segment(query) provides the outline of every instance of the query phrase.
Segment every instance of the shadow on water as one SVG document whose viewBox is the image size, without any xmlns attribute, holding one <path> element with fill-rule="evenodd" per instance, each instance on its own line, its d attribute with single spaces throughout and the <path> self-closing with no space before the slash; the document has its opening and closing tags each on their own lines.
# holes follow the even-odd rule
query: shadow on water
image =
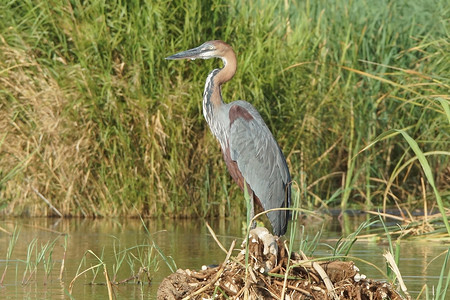
<svg viewBox="0 0 450 300">
<path fill-rule="evenodd" d="M 0 298 L 28 298 L 51 299 L 67 298 L 70 283 L 77 273 L 78 267 L 82 271 L 99 262 L 89 253 L 81 264 L 87 249 L 103 259 L 111 279 L 117 266 L 117 253 L 124 249 L 155 242 L 164 254 L 173 258 L 178 268 L 200 269 L 202 265 L 220 264 L 225 256 L 211 236 L 202 220 L 144 220 L 145 224 L 151 234 L 150 239 L 140 219 L 73 219 L 24 218 L 0 220 L 0 227 L 11 233 L 17 228 L 19 237 L 12 250 L 3 284 L 0 288 Z M 400 252 L 400 269 L 409 291 L 413 297 L 418 294 L 424 284 L 436 285 L 444 257 L 436 257 L 448 249 L 448 245 L 432 242 L 415 240 L 402 242 Z M 324 219 L 305 219 L 305 234 L 311 238 L 322 229 L 321 241 L 314 253 L 314 257 L 331 256 L 339 238 L 355 231 L 368 216 L 355 215 L 346 217 L 343 225 L 336 217 Z M 117 299 L 154 299 L 159 284 L 164 277 L 171 273 L 169 268 L 155 252 L 152 257 L 157 257 L 158 264 L 149 270 L 151 284 L 139 285 L 132 281 L 120 285 L 113 290 Z M 89 270 L 74 282 L 72 294 L 75 299 L 107 299 L 108 293 L 102 271 Z M 389 247 L 384 239 L 362 238 L 355 243 L 349 255 L 370 262 L 386 271 L 383 253 Z M 243 227 L 242 220 L 232 219 L 210 221 L 211 226 L 226 248 L 235 238 L 240 245 L 243 235 Z M 11 236 L 0 230 L 0 275 L 4 273 Z M 130 277 L 139 268 L 125 259 L 117 272 L 115 280 L 120 281 Z M 54 247 L 49 251 L 34 272 L 30 271 L 33 263 L 27 263 L 27 253 L 31 243 L 35 243 L 32 255 L 28 256 L 30 262 L 36 262 L 44 247 L 55 240 Z M 385 280 L 377 270 L 367 264 L 356 262 L 361 272 L 370 278 Z M 63 257 L 65 257 L 62 281 L 59 279 Z M 371 233 L 369 228 L 361 234 Z M 67 245 L 64 237 L 67 233 Z M 92 286 L 91 282 L 100 283 Z"/>
</svg>

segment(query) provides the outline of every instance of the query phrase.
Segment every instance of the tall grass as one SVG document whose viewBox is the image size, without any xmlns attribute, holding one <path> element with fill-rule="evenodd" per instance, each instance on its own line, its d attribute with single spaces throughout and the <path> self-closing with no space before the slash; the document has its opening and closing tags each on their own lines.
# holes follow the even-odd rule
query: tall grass
<svg viewBox="0 0 450 300">
<path fill-rule="evenodd" d="M 434 179 L 434 184 L 445 205 L 449 199 L 449 157 L 440 153 L 449 149 L 449 85 L 450 54 L 448 24 L 449 7 L 446 1 L 358 1 L 328 0 L 306 1 L 138 1 L 59 1 L 5 0 L 0 3 L 0 205 L 4 214 L 50 215 L 54 214 L 37 194 L 43 195 L 62 215 L 87 216 L 126 215 L 163 216 L 208 216 L 241 214 L 245 207 L 242 194 L 227 175 L 218 145 L 210 133 L 201 113 L 201 94 L 208 71 L 221 65 L 219 61 L 199 61 L 174 64 L 163 59 L 167 55 L 196 46 L 209 39 L 222 39 L 232 44 L 238 55 L 238 72 L 232 81 L 222 88 L 225 101 L 244 99 L 255 105 L 273 132 L 285 154 L 294 179 L 305 187 L 306 206 L 370 207 L 396 203 L 413 205 L 422 200 L 421 179 L 427 176 L 416 159 L 390 183 L 391 174 L 404 162 L 414 157 L 407 142 L 400 137 L 382 140 L 358 155 L 360 151 L 388 129 L 403 130 L 416 142 L 423 153 L 437 153 L 427 157 Z M 427 200 L 434 203 L 436 192 L 427 192 Z"/>
</svg>

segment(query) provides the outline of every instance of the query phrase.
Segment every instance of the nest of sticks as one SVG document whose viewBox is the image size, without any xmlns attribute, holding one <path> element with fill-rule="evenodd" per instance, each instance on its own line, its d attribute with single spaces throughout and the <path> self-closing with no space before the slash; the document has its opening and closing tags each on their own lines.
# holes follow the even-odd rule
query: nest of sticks
<svg viewBox="0 0 450 300">
<path fill-rule="evenodd" d="M 358 269 L 352 261 L 313 261 L 301 253 L 292 253 L 289 258 L 286 243 L 268 233 L 267 229 L 263 228 L 264 233 L 251 231 L 248 246 L 244 243 L 240 252 L 236 257 L 230 257 L 236 243 L 234 241 L 227 252 L 226 258 L 220 266 L 205 267 L 200 270 L 178 270 L 164 279 L 161 283 L 158 290 L 158 299 L 281 299 L 370 299 L 374 300 L 383 299 L 404 299 L 389 283 L 371 280 L 360 274 Z"/>
</svg>

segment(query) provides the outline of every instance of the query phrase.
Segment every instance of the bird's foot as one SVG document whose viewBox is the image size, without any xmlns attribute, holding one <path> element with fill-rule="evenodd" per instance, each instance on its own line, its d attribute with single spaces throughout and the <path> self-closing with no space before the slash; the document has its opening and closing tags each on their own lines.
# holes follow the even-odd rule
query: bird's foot
<svg viewBox="0 0 450 300">
<path fill-rule="evenodd" d="M 273 236 L 266 228 L 262 227 L 257 227 L 250 230 L 248 241 L 248 251 L 250 252 L 252 259 L 252 265 L 254 269 L 262 273 L 271 271 L 277 265 L 278 251 L 277 237 Z M 245 245 L 246 241 L 244 240 L 242 247 L 244 248 L 241 253 L 241 255 L 245 255 Z"/>
<path fill-rule="evenodd" d="M 255 242 L 254 238 L 257 237 L 263 242 L 264 248 L 263 253 L 264 255 L 273 254 L 276 256 L 278 252 L 278 247 L 276 239 L 268 230 L 267 228 L 263 227 L 257 227 L 255 228 L 250 230 L 249 240 L 253 238 L 252 242 Z"/>
</svg>

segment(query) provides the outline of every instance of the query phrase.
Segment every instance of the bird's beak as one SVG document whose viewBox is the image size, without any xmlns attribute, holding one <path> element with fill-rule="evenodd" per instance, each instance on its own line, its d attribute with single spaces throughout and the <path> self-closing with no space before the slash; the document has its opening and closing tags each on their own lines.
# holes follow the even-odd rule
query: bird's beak
<svg viewBox="0 0 450 300">
<path fill-rule="evenodd" d="M 190 59 L 194 60 L 198 58 L 203 58 L 201 55 L 201 54 L 206 52 L 207 51 L 204 46 L 205 45 L 201 45 L 201 46 L 178 53 L 171 56 L 164 58 L 167 60 L 173 60 Z"/>
</svg>

